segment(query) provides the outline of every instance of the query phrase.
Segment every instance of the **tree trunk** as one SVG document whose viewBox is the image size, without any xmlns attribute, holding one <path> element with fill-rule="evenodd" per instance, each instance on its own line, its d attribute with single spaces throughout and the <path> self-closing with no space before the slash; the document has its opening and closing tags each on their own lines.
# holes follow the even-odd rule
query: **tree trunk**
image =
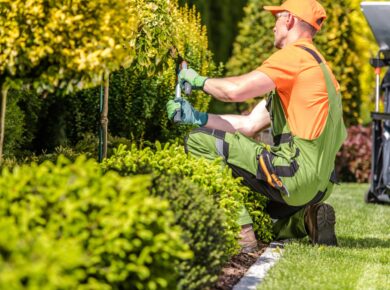
<svg viewBox="0 0 390 290">
<path fill-rule="evenodd" d="M 0 84 L 1 88 L 1 96 L 2 100 L 1 102 L 0 121 L 0 164 L 2 163 L 3 159 L 3 153 L 5 124 L 6 105 L 7 99 L 8 87 L 5 83 L 1 83 L 3 84 Z"/>
<path fill-rule="evenodd" d="M 103 140 L 102 157 L 103 159 L 107 158 L 107 154 L 108 128 L 108 107 L 109 87 L 109 73 L 105 73 L 104 76 L 103 80 L 104 84 L 104 90 L 103 107 L 101 115 L 101 124 L 103 135 Z"/>
</svg>

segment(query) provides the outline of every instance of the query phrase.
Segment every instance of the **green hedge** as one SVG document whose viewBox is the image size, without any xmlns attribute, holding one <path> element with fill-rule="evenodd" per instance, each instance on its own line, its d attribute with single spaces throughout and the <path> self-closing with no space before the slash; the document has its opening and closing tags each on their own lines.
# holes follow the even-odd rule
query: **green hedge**
<svg viewBox="0 0 390 290">
<path fill-rule="evenodd" d="M 237 247 L 236 238 L 237 240 L 238 227 L 236 223 L 240 204 L 244 202 L 252 215 L 256 217 L 256 233 L 259 238 L 266 242 L 271 240 L 271 221 L 268 215 L 263 212 L 267 199 L 261 195 L 253 192 L 241 184 L 241 179 L 236 179 L 232 178 L 231 171 L 228 167 L 221 168 L 221 160 L 210 161 L 205 159 L 196 159 L 185 154 L 183 147 L 177 144 L 165 144 L 163 148 L 159 142 L 155 143 L 156 148 L 147 147 L 143 149 L 139 149 L 134 144 L 130 150 L 126 150 L 126 146 L 119 146 L 112 157 L 104 161 L 103 168 L 117 171 L 124 175 L 129 175 L 140 172 L 148 172 L 151 170 L 169 174 L 175 174 L 188 177 L 196 184 L 207 191 L 209 195 L 213 197 L 225 214 L 226 218 L 225 228 L 229 236 L 229 243 L 231 246 L 227 253 L 230 255 L 236 253 Z"/>
<path fill-rule="evenodd" d="M 174 97 L 176 77 L 176 59 L 171 56 L 170 49 L 175 46 L 182 56 L 188 61 L 189 65 L 204 75 L 215 76 L 221 74 L 221 69 L 214 64 L 211 53 L 208 48 L 206 28 L 201 25 L 200 15 L 195 9 L 179 8 L 177 1 L 155 0 L 137 1 L 140 23 L 132 41 L 136 53 L 130 67 L 113 72 L 110 77 L 109 104 L 109 132 L 112 136 L 123 137 L 139 142 L 145 140 L 156 141 L 154 140 L 167 141 L 183 135 L 188 131 L 188 127 L 176 126 L 167 119 L 165 105 L 168 100 Z M 37 114 L 40 118 L 29 123 L 22 122 L 25 131 L 35 132 L 35 139 L 25 146 L 32 147 L 38 154 L 43 150 L 47 149 L 51 151 L 58 146 L 72 146 L 82 139 L 84 134 L 88 133 L 97 135 L 100 117 L 99 108 L 100 86 L 69 95 L 65 97 L 53 94 L 48 95 L 46 99 L 42 100 L 39 108 L 22 107 L 25 116 L 32 114 Z M 188 99 L 200 110 L 207 110 L 210 96 L 195 91 Z M 10 92 L 11 99 L 19 92 Z"/>
<path fill-rule="evenodd" d="M 58 289 L 61 283 L 66 288 L 80 287 L 84 289 L 111 287 L 117 289 L 205 289 L 213 287 L 222 266 L 239 248 L 237 243 L 239 228 L 236 222 L 239 205 L 243 201 L 254 218 L 256 234 L 264 241 L 271 240 L 270 219 L 263 211 L 266 199 L 242 186 L 239 179 L 232 178 L 230 168 L 222 168 L 219 160 L 212 162 L 202 159 L 195 160 L 185 154 L 182 146 L 156 143 L 154 148 L 137 149 L 134 144 L 131 151 L 126 151 L 124 146 L 120 146 L 112 157 L 106 160 L 101 166 L 92 160 L 88 161 L 65 148 L 59 151 L 69 155 L 76 160 L 72 162 L 60 156 L 56 165 L 47 160 L 41 164 L 14 166 L 12 170 L 4 167 L 0 179 L 0 224 L 3 229 L 14 228 L 0 237 L 0 289 L 5 285 L 12 285 L 16 289 L 28 288 Z M 61 254 L 69 252 L 66 258 Z M 48 251 L 39 251 L 41 247 Z M 31 267 L 35 262 L 37 267 Z"/>
<path fill-rule="evenodd" d="M 213 198 L 205 193 L 205 190 L 193 183 L 189 178 L 178 175 L 166 175 L 155 172 L 156 176 L 153 181 L 151 192 L 155 195 L 166 198 L 170 203 L 170 209 L 174 212 L 176 222 L 183 230 L 184 239 L 194 254 L 193 260 L 187 260 L 172 266 L 178 268 L 180 275 L 177 286 L 178 289 L 205 289 L 212 288 L 216 281 L 222 266 L 229 258 L 228 251 L 230 247 L 227 233 L 224 226 L 225 220 L 225 215 Z"/>
<path fill-rule="evenodd" d="M 0 178 L 0 221 L 2 232 L 0 239 L 0 289 L 72 289 L 77 287 L 81 289 L 173 289 L 177 283 L 178 272 L 171 266 L 181 260 L 190 259 L 192 254 L 185 242 L 181 239 L 182 233 L 179 227 L 174 225 L 174 214 L 169 208 L 169 203 L 160 198 L 150 196 L 151 176 L 120 177 L 117 173 L 110 172 L 103 174 L 96 163 L 79 158 L 72 164 L 60 157 L 56 165 L 50 162 L 39 165 L 16 167 L 11 171 L 4 169 Z"/>
</svg>

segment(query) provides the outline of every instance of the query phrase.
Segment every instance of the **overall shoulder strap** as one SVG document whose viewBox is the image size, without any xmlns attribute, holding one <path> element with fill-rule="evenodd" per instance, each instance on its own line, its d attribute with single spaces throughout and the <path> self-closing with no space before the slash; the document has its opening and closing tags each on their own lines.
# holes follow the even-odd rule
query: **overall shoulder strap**
<svg viewBox="0 0 390 290">
<path fill-rule="evenodd" d="M 323 63 L 322 59 L 319 57 L 318 53 L 311 49 L 307 47 L 303 46 L 297 46 L 305 50 L 311 54 L 316 60 L 319 64 Z"/>
</svg>

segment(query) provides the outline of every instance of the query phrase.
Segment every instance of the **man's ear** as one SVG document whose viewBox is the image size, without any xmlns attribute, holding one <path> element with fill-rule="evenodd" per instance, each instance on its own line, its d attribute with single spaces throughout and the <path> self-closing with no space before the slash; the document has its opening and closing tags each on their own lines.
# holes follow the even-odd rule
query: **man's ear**
<svg viewBox="0 0 390 290">
<path fill-rule="evenodd" d="M 296 20 L 294 16 L 291 14 L 289 14 L 287 19 L 286 22 L 287 29 L 289 30 L 293 27 Z"/>
</svg>

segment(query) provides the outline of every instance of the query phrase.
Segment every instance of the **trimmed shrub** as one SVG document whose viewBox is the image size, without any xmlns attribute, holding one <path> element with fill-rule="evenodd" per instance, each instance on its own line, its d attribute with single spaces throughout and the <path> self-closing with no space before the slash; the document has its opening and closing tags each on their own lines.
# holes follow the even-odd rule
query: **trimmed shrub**
<svg viewBox="0 0 390 290">
<path fill-rule="evenodd" d="M 2 233 L 0 236 L 0 288 L 17 290 L 28 289 L 76 289 L 86 277 L 85 272 L 82 268 L 88 258 L 77 239 L 73 238 L 62 238 L 54 239 L 49 235 L 43 231 L 38 232 L 24 231 L 20 228 L 20 223 L 16 221 L 14 216 L 9 215 L 5 217 L 3 212 L 0 219 L 0 226 Z"/>
<path fill-rule="evenodd" d="M 218 62 L 226 62 L 230 55 L 231 54 L 232 44 L 237 33 L 237 22 L 242 18 L 243 14 L 242 8 L 246 4 L 247 0 L 216 0 L 212 1 L 194 0 L 179 0 L 179 3 L 183 6 L 186 4 L 190 6 L 195 5 L 200 12 L 202 17 L 202 21 L 208 29 L 210 49 L 214 52 L 214 60 Z"/>
<path fill-rule="evenodd" d="M 371 163 L 372 142 L 371 137 L 371 127 L 364 127 L 360 125 L 352 126 L 348 129 L 348 136 L 337 156 L 336 163 L 336 168 L 340 180 L 347 182 L 368 182 L 370 177 Z"/>
<path fill-rule="evenodd" d="M 72 288 L 75 284 L 81 289 L 173 289 L 177 283 L 178 272 L 171 266 L 179 261 L 191 258 L 191 252 L 181 238 L 182 232 L 174 223 L 174 214 L 169 209 L 169 202 L 157 197 L 150 196 L 151 177 L 147 176 L 121 177 L 112 171 L 104 175 L 95 161 L 86 161 L 82 156 L 72 163 L 60 157 L 56 166 L 49 161 L 39 165 L 16 167 L 11 171 L 4 169 L 0 178 L 0 215 L 1 225 L 13 230 L 5 231 L 0 239 L 0 288 L 7 288 L 11 285 L 25 289 L 51 289 Z M 68 259 L 59 254 L 70 248 Z M 37 263 L 40 267 L 25 271 L 28 267 L 33 268 Z M 64 280 L 64 285 L 58 285 Z"/>
<path fill-rule="evenodd" d="M 189 65 L 203 75 L 215 76 L 220 73 L 212 60 L 212 55 L 208 48 L 206 29 L 201 23 L 200 17 L 195 9 L 178 8 L 176 1 L 157 0 L 149 7 L 144 7 L 139 10 L 144 15 L 141 19 L 141 28 L 136 38 L 137 56 L 131 68 L 118 71 L 111 76 L 110 86 L 109 113 L 109 127 L 112 135 L 129 138 L 137 142 L 141 140 L 148 140 L 152 141 L 159 140 L 163 142 L 182 136 L 188 131 L 188 127 L 176 126 L 167 120 L 165 103 L 174 97 L 176 76 L 176 62 L 169 54 L 171 47 L 176 47 L 181 56 L 188 61 Z M 199 110 L 207 110 L 210 96 L 195 90 L 187 99 Z"/>
<path fill-rule="evenodd" d="M 139 16 L 138 28 L 131 41 L 135 53 L 130 67 L 117 70 L 110 75 L 109 108 L 109 131 L 112 136 L 123 137 L 142 143 L 145 139 L 152 141 L 159 140 L 164 141 L 183 136 L 189 129 L 189 127 L 175 125 L 167 119 L 165 103 L 175 95 L 176 67 L 175 59 L 170 56 L 170 48 L 175 47 L 194 69 L 205 75 L 214 76 L 221 74 L 221 68 L 216 66 L 212 60 L 212 55 L 208 48 L 206 28 L 201 25 L 200 17 L 195 9 L 179 8 L 177 1 L 154 0 L 134 1 Z M 72 146 L 81 140 L 86 133 L 97 135 L 100 117 L 99 106 L 100 86 L 63 97 L 51 94 L 38 112 L 25 111 L 25 115 L 38 114 L 40 118 L 35 126 L 37 130 L 36 138 L 40 142 L 35 142 L 33 148 L 38 154 L 43 150 L 47 149 L 51 151 L 58 146 Z M 197 109 L 207 110 L 210 96 L 195 90 L 188 98 Z M 10 92 L 11 97 L 16 92 Z"/>
<path fill-rule="evenodd" d="M 10 156 L 13 152 L 17 152 L 20 149 L 24 142 L 25 130 L 24 126 L 25 122 L 24 118 L 26 118 L 24 114 L 17 104 L 17 100 L 11 99 L 8 103 L 6 110 L 8 117 L 5 124 L 6 128 L 5 132 L 4 155 L 6 157 Z"/>
<path fill-rule="evenodd" d="M 165 175 L 160 173 L 153 181 L 151 190 L 154 195 L 163 197 L 170 201 L 170 209 L 174 212 L 176 222 L 183 230 L 184 239 L 194 254 L 194 259 L 184 261 L 177 265 L 180 275 L 177 286 L 178 289 L 207 289 L 212 288 L 216 281 L 222 266 L 229 258 L 228 251 L 230 247 L 227 233 L 225 230 L 225 215 L 213 198 L 195 184 L 187 177 L 176 175 Z"/>
<path fill-rule="evenodd" d="M 176 144 L 165 144 L 163 148 L 160 143 L 155 142 L 156 150 L 149 147 L 142 149 L 138 149 L 134 144 L 128 152 L 125 146 L 121 146 L 115 151 L 113 156 L 103 162 L 103 168 L 117 171 L 124 175 L 133 174 L 139 172 L 148 172 L 152 170 L 165 173 L 188 177 L 196 184 L 207 191 L 209 195 L 213 197 L 225 214 L 226 218 L 225 227 L 229 237 L 228 242 L 231 246 L 227 253 L 230 255 L 236 253 L 237 247 L 236 241 L 239 228 L 236 223 L 239 208 L 241 203 L 250 203 L 251 200 L 256 200 L 258 204 L 252 203 L 252 209 L 257 217 L 258 227 L 257 235 L 268 242 L 270 237 L 271 222 L 268 215 L 261 211 L 266 203 L 266 198 L 256 193 L 251 192 L 249 189 L 241 184 L 241 179 L 232 177 L 231 170 L 227 167 L 221 168 L 221 160 L 210 161 L 205 159 L 196 159 L 185 154 L 183 147 Z"/>
</svg>

